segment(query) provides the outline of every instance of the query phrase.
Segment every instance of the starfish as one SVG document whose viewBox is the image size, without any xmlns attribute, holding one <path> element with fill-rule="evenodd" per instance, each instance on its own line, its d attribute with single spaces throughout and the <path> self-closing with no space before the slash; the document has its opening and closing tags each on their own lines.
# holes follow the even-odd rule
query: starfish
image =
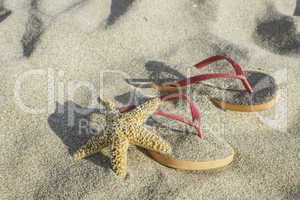
<svg viewBox="0 0 300 200">
<path fill-rule="evenodd" d="M 129 145 L 135 145 L 164 154 L 168 154 L 171 153 L 171 148 L 169 144 L 159 136 L 151 132 L 145 128 L 143 126 L 148 117 L 154 113 L 162 103 L 161 99 L 157 97 L 149 100 L 145 103 L 138 106 L 135 109 L 128 112 L 121 113 L 112 102 L 101 100 L 103 105 L 106 109 L 106 125 L 104 129 L 104 134 L 100 135 L 100 134 L 93 137 L 82 147 L 74 155 L 76 161 L 100 152 L 103 147 L 111 146 L 111 163 L 113 171 L 120 177 L 125 177 L 127 173 L 127 152 Z M 92 119 L 97 117 L 92 115 Z"/>
</svg>

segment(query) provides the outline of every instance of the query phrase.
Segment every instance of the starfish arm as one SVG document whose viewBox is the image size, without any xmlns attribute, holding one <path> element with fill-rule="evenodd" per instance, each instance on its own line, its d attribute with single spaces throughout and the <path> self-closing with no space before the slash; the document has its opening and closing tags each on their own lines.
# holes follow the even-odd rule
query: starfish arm
<svg viewBox="0 0 300 200">
<path fill-rule="evenodd" d="M 111 101 L 99 98 L 100 102 L 105 108 L 106 109 L 108 110 L 106 111 L 112 111 L 117 109 L 117 108 L 113 102 Z"/>
<path fill-rule="evenodd" d="M 77 160 L 80 160 L 84 158 L 92 155 L 101 151 L 101 149 L 107 146 L 111 143 L 109 135 L 97 135 L 93 137 L 82 147 L 74 154 L 74 158 Z"/>
<path fill-rule="evenodd" d="M 92 113 L 89 118 L 91 122 L 93 122 L 97 123 L 103 119 L 103 116 L 101 114 L 97 113 Z"/>
<path fill-rule="evenodd" d="M 129 136 L 130 143 L 142 147 L 146 149 L 152 150 L 160 153 L 167 154 L 171 153 L 172 150 L 170 144 L 162 138 L 156 134 L 152 133 L 143 127 L 135 127 L 134 132 L 134 133 Z"/>
<path fill-rule="evenodd" d="M 147 101 L 147 102 L 137 107 L 132 111 L 123 114 L 124 118 L 126 118 L 130 121 L 129 122 L 135 123 L 142 124 L 146 121 L 148 117 L 154 113 L 162 102 L 160 99 L 161 98 L 154 98 Z"/>
<path fill-rule="evenodd" d="M 129 142 L 125 135 L 123 134 L 117 134 L 113 139 L 112 143 L 111 156 L 111 162 L 113 171 L 119 176 L 121 177 L 125 177 L 127 173 L 127 151 L 129 146 Z"/>
<path fill-rule="evenodd" d="M 105 122 L 105 118 L 98 113 L 92 113 L 89 118 L 89 126 L 99 132 L 102 130 L 103 130 L 104 127 L 102 127 L 106 124 L 104 124 Z"/>
</svg>

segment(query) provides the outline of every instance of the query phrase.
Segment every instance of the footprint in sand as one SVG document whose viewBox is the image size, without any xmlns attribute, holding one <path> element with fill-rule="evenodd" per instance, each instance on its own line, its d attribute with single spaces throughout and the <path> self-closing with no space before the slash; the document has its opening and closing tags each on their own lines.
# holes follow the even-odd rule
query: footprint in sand
<svg viewBox="0 0 300 200">
<path fill-rule="evenodd" d="M 1 5 L 4 4 L 0 1 L 0 23 L 6 19 L 11 13 L 12 12 Z"/>
<path fill-rule="evenodd" d="M 274 6 L 270 6 L 267 10 L 266 14 L 263 18 L 258 20 L 256 29 L 254 34 L 255 42 L 260 46 L 274 53 L 283 55 L 287 55 L 300 54 L 300 33 L 297 27 L 300 21 L 297 17 L 293 16 L 285 15 L 279 12 Z M 296 9 L 295 14 L 300 14 L 300 0 L 298 0 Z"/>
<path fill-rule="evenodd" d="M 294 16 L 300 16 L 300 0 L 297 0 L 296 7 L 294 12 Z"/>
<path fill-rule="evenodd" d="M 81 10 L 76 10 L 76 12 L 81 13 L 82 17 L 85 14 L 80 12 L 87 12 L 89 8 L 86 11 L 83 7 L 87 4 L 87 0 L 76 1 L 72 1 L 68 3 L 61 3 L 55 2 L 54 4 L 59 4 L 60 12 L 53 12 L 56 10 L 43 4 L 36 0 L 31 0 L 29 12 L 29 16 L 26 24 L 25 31 L 21 40 L 23 48 L 23 56 L 30 57 L 34 51 L 42 35 L 49 24 L 49 22 L 44 22 L 43 17 L 47 16 L 50 20 L 50 22 L 54 20 L 59 16 L 64 13 L 68 12 L 78 7 Z M 111 0 L 110 12 L 106 20 L 106 26 L 110 26 L 114 24 L 120 17 L 126 13 L 134 1 L 135 0 Z M 88 17 L 86 18 L 90 20 L 85 20 L 81 17 L 81 21 L 83 20 L 84 23 L 91 23 L 92 19 Z M 100 19 L 97 19 L 97 13 L 94 18 L 96 18 L 94 23 L 97 23 L 101 21 Z M 89 5 L 93 5 L 98 4 L 96 0 Z M 1 8 L 0 10 L 0 23 L 1 21 Z M 55 8 L 55 5 L 51 6 Z"/>
<path fill-rule="evenodd" d="M 126 13 L 134 1 L 135 0 L 112 0 L 111 5 L 111 9 L 110 14 L 107 19 L 107 25 L 109 26 L 114 24 L 119 18 L 120 17 Z"/>
</svg>

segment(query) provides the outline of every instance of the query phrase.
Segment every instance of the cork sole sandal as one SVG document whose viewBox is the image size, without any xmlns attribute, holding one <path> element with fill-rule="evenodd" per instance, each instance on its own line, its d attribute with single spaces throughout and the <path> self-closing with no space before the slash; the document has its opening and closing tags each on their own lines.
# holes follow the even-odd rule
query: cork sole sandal
<svg viewBox="0 0 300 200">
<path fill-rule="evenodd" d="M 153 151 L 149 151 L 149 155 L 155 160 L 161 164 L 168 167 L 181 170 L 204 171 L 216 169 L 223 168 L 227 166 L 233 161 L 234 157 L 234 151 L 232 147 L 225 141 L 217 137 L 209 135 L 205 139 L 201 139 L 195 135 L 191 134 L 181 134 L 176 133 L 176 134 L 169 135 L 163 138 L 166 140 L 172 145 L 173 149 L 172 155 L 164 155 Z"/>
<path fill-rule="evenodd" d="M 224 94 L 218 96 L 214 96 L 210 98 L 212 102 L 218 107 L 222 109 L 243 112 L 256 112 L 270 109 L 275 105 L 276 101 L 277 86 L 275 81 L 273 77 L 264 73 L 259 72 L 255 71 L 243 71 L 242 67 L 232 59 L 227 56 L 219 56 L 221 55 L 211 57 L 195 65 L 196 68 L 201 69 L 205 67 L 214 62 L 221 60 L 225 60 L 229 62 L 234 69 L 235 73 L 225 73 L 203 74 L 195 76 L 173 83 L 164 84 L 160 85 L 155 84 L 152 86 L 160 92 L 165 93 L 180 93 L 182 90 L 190 85 L 192 85 L 211 79 L 237 79 L 241 81 L 245 89 L 243 90 L 239 89 L 237 84 L 235 87 L 237 88 L 228 88 L 223 90 Z"/>
<path fill-rule="evenodd" d="M 191 113 L 192 120 L 185 119 L 183 116 L 179 115 L 172 114 L 161 111 L 157 111 L 154 116 L 160 116 L 183 123 L 195 128 L 197 135 L 191 134 L 182 133 L 170 134 L 162 137 L 171 144 L 172 148 L 172 155 L 164 155 L 154 151 L 148 150 L 150 156 L 155 160 L 161 164 L 168 167 L 181 170 L 189 170 L 198 171 L 211 170 L 215 169 L 222 168 L 228 165 L 233 161 L 234 157 L 234 151 L 232 147 L 225 141 L 221 139 L 211 135 L 204 138 L 203 132 L 201 128 L 201 114 L 196 104 L 186 96 L 182 94 L 175 95 L 163 96 L 162 100 L 166 101 L 170 101 L 178 99 L 182 99 L 186 101 L 189 105 Z"/>
<path fill-rule="evenodd" d="M 184 94 L 171 94 L 173 95 L 163 96 L 161 98 L 162 101 L 171 101 L 180 99 L 186 101 L 189 105 L 191 113 L 192 120 L 186 119 L 182 116 L 168 113 L 162 111 L 158 111 L 153 114 L 156 116 L 163 117 L 183 123 L 195 128 L 197 135 L 192 134 L 180 133 L 172 134 L 163 137 L 171 144 L 173 151 L 172 155 L 161 154 L 154 151 L 148 150 L 149 155 L 155 160 L 161 164 L 168 167 L 176 169 L 185 170 L 194 170 L 198 171 L 209 170 L 220 168 L 222 168 L 228 165 L 233 161 L 234 157 L 234 151 L 232 147 L 223 140 L 219 138 L 210 135 L 204 139 L 204 135 L 200 125 L 201 114 L 196 104 Z M 130 105 L 129 107 L 120 109 L 121 112 L 126 112 L 135 107 Z"/>
</svg>

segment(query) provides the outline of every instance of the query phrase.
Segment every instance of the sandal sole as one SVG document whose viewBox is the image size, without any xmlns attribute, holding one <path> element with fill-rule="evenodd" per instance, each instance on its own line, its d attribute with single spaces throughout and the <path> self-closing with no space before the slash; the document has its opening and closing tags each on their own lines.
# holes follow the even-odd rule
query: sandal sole
<svg viewBox="0 0 300 200">
<path fill-rule="evenodd" d="M 175 159 L 169 156 L 163 155 L 153 151 L 149 151 L 150 156 L 155 160 L 161 164 L 168 167 L 176 169 L 192 171 L 204 171 L 222 168 L 228 165 L 232 162 L 234 158 L 234 154 L 229 155 L 231 156 L 226 157 L 223 159 L 205 161 L 201 161 L 181 160 Z"/>
<path fill-rule="evenodd" d="M 266 103 L 257 105 L 241 105 L 233 104 L 213 98 L 210 99 L 215 106 L 221 109 L 226 110 L 234 111 L 239 112 L 259 112 L 267 110 L 269 110 L 273 107 L 274 107 L 277 101 L 277 99 L 275 96 L 272 100 Z"/>
</svg>

